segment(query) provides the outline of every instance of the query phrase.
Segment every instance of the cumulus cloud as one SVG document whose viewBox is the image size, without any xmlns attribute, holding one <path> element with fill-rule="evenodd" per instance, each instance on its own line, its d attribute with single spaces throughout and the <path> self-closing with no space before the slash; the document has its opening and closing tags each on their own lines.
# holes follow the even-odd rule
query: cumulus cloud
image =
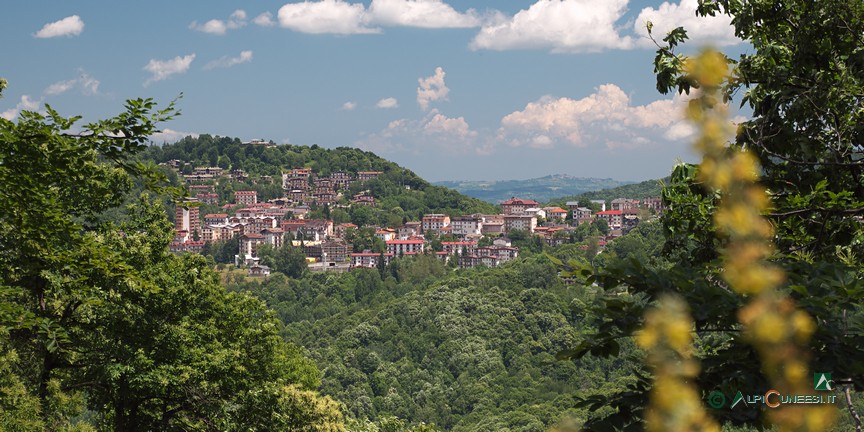
<svg viewBox="0 0 864 432">
<path fill-rule="evenodd" d="M 238 57 L 234 57 L 224 56 L 216 60 L 214 60 L 206 64 L 203 69 L 208 70 L 216 68 L 229 68 L 239 64 L 251 62 L 253 57 L 253 52 L 250 50 L 243 50 Z"/>
<path fill-rule="evenodd" d="M 350 111 L 355 109 L 356 107 L 356 103 L 352 101 L 348 101 L 344 103 L 343 103 L 340 109 L 341 110 L 346 111 Z"/>
<path fill-rule="evenodd" d="M 610 148 L 631 147 L 654 142 L 661 136 L 668 140 L 679 140 L 692 136 L 693 130 L 683 119 L 684 97 L 676 96 L 672 99 L 659 100 L 646 105 L 632 105 L 630 97 L 614 84 L 606 84 L 599 87 L 595 93 L 582 99 L 544 97 L 526 105 L 525 109 L 509 114 L 502 119 L 497 138 L 513 146 L 527 146 L 537 148 L 553 148 L 560 141 L 578 147 L 587 147 L 592 143 L 601 142 Z"/>
<path fill-rule="evenodd" d="M 384 109 L 395 108 L 399 107 L 398 106 L 398 100 L 392 97 L 388 97 L 380 100 L 376 103 L 376 107 Z"/>
<path fill-rule="evenodd" d="M 257 25 L 264 27 L 270 27 L 275 26 L 276 22 L 274 21 L 273 16 L 270 12 L 265 12 L 253 18 L 253 22 Z"/>
<path fill-rule="evenodd" d="M 467 28 L 480 26 L 481 21 L 475 10 L 471 9 L 464 13 L 459 12 L 449 5 L 440 0 L 373 0 L 368 10 L 371 22 L 385 26 L 404 26 L 426 28 Z"/>
<path fill-rule="evenodd" d="M 218 35 L 224 35 L 229 30 L 237 29 L 245 26 L 247 17 L 245 11 L 238 9 L 231 14 L 228 20 L 212 19 L 200 25 L 197 21 L 193 21 L 188 28 L 206 33 Z"/>
<path fill-rule="evenodd" d="M 167 143 L 171 143 L 176 142 L 188 136 L 196 138 L 200 135 L 198 133 L 186 132 L 178 131 L 166 128 L 166 129 L 160 131 L 152 134 L 150 137 L 150 142 L 158 144 Z"/>
<path fill-rule="evenodd" d="M 77 78 L 69 80 L 55 82 L 45 89 L 44 94 L 47 95 L 58 95 L 66 92 L 76 87 L 80 88 L 82 93 L 86 95 L 94 95 L 99 94 L 99 89 L 100 81 L 94 78 L 85 72 L 80 70 L 80 76 Z"/>
<path fill-rule="evenodd" d="M 46 24 L 38 31 L 34 33 L 34 37 L 41 38 L 48 38 L 64 36 L 76 36 L 81 34 L 84 28 L 84 23 L 78 15 L 73 15 L 54 22 Z"/>
<path fill-rule="evenodd" d="M 521 10 L 510 19 L 484 26 L 469 45 L 473 49 L 508 50 L 515 49 L 547 49 L 553 52 L 597 52 L 606 49 L 630 49 L 634 44 L 631 37 L 621 35 L 615 25 L 625 12 L 628 0 L 573 0 L 551 1 L 541 0 L 524 10 Z"/>
<path fill-rule="evenodd" d="M 419 85 L 417 89 L 417 101 L 423 111 L 427 110 L 430 102 L 440 100 L 447 100 L 447 96 L 449 92 L 449 88 L 445 85 L 444 78 L 446 74 L 441 67 L 437 67 L 433 76 L 418 79 Z"/>
<path fill-rule="evenodd" d="M 653 25 L 652 33 L 659 42 L 668 32 L 677 27 L 682 26 L 686 29 L 691 42 L 700 44 L 709 43 L 716 46 L 725 46 L 743 43 L 734 34 L 734 29 L 730 22 L 730 17 L 720 14 L 714 17 L 700 17 L 695 14 L 698 4 L 697 0 L 681 0 L 677 3 L 664 2 L 656 9 L 647 6 L 640 12 L 633 25 L 635 34 L 643 36 L 640 40 L 640 45 L 648 47 L 654 47 L 653 43 L 647 37 L 646 22 L 651 21 Z"/>
<path fill-rule="evenodd" d="M 384 153 L 409 152 L 416 154 L 423 154 L 429 152 L 443 152 L 450 154 L 483 153 L 485 148 L 481 143 L 480 134 L 471 128 L 464 117 L 449 117 L 434 109 L 420 120 L 403 119 L 393 120 L 381 131 L 364 137 L 355 143 L 361 148 L 375 152 Z"/>
<path fill-rule="evenodd" d="M 368 27 L 367 22 L 366 10 L 364 4 L 353 4 L 338 0 L 324 0 L 317 2 L 288 3 L 282 6 L 277 13 L 279 23 L 282 27 L 301 32 L 314 34 L 329 33 L 346 35 L 351 34 L 359 34 L 380 33 L 380 29 Z"/>
<path fill-rule="evenodd" d="M 495 20 L 500 15 L 493 12 L 481 16 L 473 8 L 460 13 L 442 0 L 372 0 L 368 8 L 362 3 L 350 3 L 344 0 L 322 0 L 284 4 L 277 13 L 279 24 L 283 27 L 304 33 L 357 34 L 381 33 L 381 26 L 391 27 L 396 26 L 427 28 L 462 28 L 479 27 L 485 22 Z M 262 14 L 255 20 L 261 19 L 260 25 L 270 25 L 271 19 L 269 15 Z"/>
<path fill-rule="evenodd" d="M 196 56 L 194 53 L 182 57 L 178 56 L 169 60 L 161 60 L 151 59 L 143 69 L 151 73 L 151 77 L 144 82 L 145 87 L 152 83 L 166 79 L 172 75 L 184 73 L 188 71 Z"/>
<path fill-rule="evenodd" d="M 29 95 L 22 95 L 19 101 L 15 107 L 6 110 L 0 113 L 0 117 L 12 121 L 16 119 L 18 115 L 21 111 L 36 111 L 39 107 L 41 103 L 41 100 L 37 101 L 32 99 Z"/>
</svg>

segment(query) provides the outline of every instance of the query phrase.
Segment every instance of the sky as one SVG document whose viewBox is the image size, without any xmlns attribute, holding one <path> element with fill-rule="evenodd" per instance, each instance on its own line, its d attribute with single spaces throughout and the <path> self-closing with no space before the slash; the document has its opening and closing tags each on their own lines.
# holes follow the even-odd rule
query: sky
<svg viewBox="0 0 864 432">
<path fill-rule="evenodd" d="M 485 0 L 321 0 L 301 2 L 208 0 L 127 2 L 58 0 L 14 2 L 0 14 L 0 38 L 4 43 L 0 74 L 10 82 L 0 101 L 0 116 L 14 121 L 21 110 L 43 111 L 46 103 L 66 116 L 82 115 L 85 122 L 118 114 L 127 98 L 151 97 L 163 106 L 183 94 L 178 103 L 183 115 L 165 124 L 153 139 L 155 143 L 173 142 L 187 135 L 207 134 L 331 148 L 347 146 L 368 150 L 412 170 L 429 181 L 525 179 L 555 174 L 637 181 L 667 176 L 676 160 L 696 161 L 690 147 L 693 130 L 681 117 L 686 97 L 657 93 L 652 62 L 656 48 L 644 29 L 649 19 L 659 41 L 673 27 L 684 26 L 691 38 L 684 53 L 709 44 L 733 55 L 749 49 L 735 38 L 728 17 L 696 18 L 696 0 L 659 1 L 591 0 L 489 1 Z"/>
</svg>

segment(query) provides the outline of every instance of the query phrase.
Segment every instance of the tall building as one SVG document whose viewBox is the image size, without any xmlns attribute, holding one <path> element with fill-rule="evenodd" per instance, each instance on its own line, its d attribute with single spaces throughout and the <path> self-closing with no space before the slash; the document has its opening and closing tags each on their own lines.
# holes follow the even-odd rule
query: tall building
<svg viewBox="0 0 864 432">
<path fill-rule="evenodd" d="M 196 206 L 189 206 L 189 203 L 177 203 L 175 214 L 175 231 L 184 231 L 188 232 L 190 236 L 197 232 L 200 236 L 200 225 L 199 208 Z"/>
</svg>

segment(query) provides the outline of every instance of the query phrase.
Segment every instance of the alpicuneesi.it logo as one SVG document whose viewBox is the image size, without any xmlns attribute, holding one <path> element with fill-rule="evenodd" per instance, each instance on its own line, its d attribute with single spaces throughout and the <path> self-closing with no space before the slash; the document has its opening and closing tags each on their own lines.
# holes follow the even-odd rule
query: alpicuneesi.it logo
<svg viewBox="0 0 864 432">
<path fill-rule="evenodd" d="M 834 404 L 836 401 L 836 395 L 830 394 L 807 394 L 785 395 L 776 390 L 772 389 L 763 394 L 744 394 L 739 390 L 731 400 L 730 409 L 753 407 L 761 405 L 764 405 L 770 408 L 776 408 L 784 404 Z M 814 373 L 814 391 L 832 391 L 834 383 L 831 373 Z M 727 406 L 727 398 L 722 392 L 714 391 L 709 394 L 707 401 L 709 406 L 716 409 L 720 409 Z"/>
</svg>

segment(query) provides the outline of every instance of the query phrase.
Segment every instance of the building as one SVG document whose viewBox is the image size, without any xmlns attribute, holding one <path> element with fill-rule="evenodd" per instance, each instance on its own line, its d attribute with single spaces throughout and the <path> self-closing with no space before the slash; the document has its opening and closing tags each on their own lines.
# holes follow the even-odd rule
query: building
<svg viewBox="0 0 864 432">
<path fill-rule="evenodd" d="M 196 199 L 203 203 L 209 204 L 218 205 L 219 199 L 218 194 L 210 192 L 200 192 L 196 194 Z"/>
<path fill-rule="evenodd" d="M 642 201 L 644 207 L 648 209 L 653 210 L 658 213 L 661 213 L 665 208 L 661 197 L 650 197 L 646 198 Z"/>
<path fill-rule="evenodd" d="M 640 202 L 639 200 L 622 198 L 618 198 L 611 201 L 610 210 L 619 210 L 624 211 L 634 209 L 638 209 Z"/>
<path fill-rule="evenodd" d="M 257 191 L 235 191 L 235 203 L 247 206 L 254 206 L 257 202 Z"/>
<path fill-rule="evenodd" d="M 532 233 L 537 226 L 537 217 L 532 216 L 517 214 L 504 215 L 504 232 L 509 232 L 513 230 L 519 230 Z"/>
<path fill-rule="evenodd" d="M 606 201 L 604 200 L 591 200 L 590 202 L 594 204 L 596 204 L 601 207 L 601 211 L 606 211 Z"/>
<path fill-rule="evenodd" d="M 375 236 L 383 241 L 387 241 L 396 239 L 398 235 L 397 231 L 393 229 L 387 228 L 383 228 L 375 232 Z"/>
<path fill-rule="evenodd" d="M 546 212 L 546 220 L 555 220 L 562 221 L 566 219 L 568 211 L 560 207 L 546 207 L 542 209 Z"/>
<path fill-rule="evenodd" d="M 258 264 L 254 264 L 248 268 L 248 276 L 253 277 L 265 277 L 269 275 L 271 270 L 268 266 Z"/>
<path fill-rule="evenodd" d="M 423 235 L 422 226 L 422 222 L 412 221 L 408 221 L 403 226 L 398 229 L 398 239 L 404 240 L 414 236 Z"/>
<path fill-rule="evenodd" d="M 619 229 L 622 227 L 623 219 L 623 211 L 619 210 L 610 210 L 606 211 L 597 212 L 596 216 L 605 220 L 607 223 L 610 229 Z"/>
<path fill-rule="evenodd" d="M 207 225 L 215 225 L 226 224 L 228 223 L 229 215 L 226 213 L 220 213 L 216 214 L 208 214 L 204 216 L 204 223 Z"/>
<path fill-rule="evenodd" d="M 567 201 L 566 203 L 566 207 L 570 210 L 574 211 L 575 213 L 575 209 L 579 207 L 579 202 L 577 201 Z"/>
<path fill-rule="evenodd" d="M 457 254 L 462 255 L 473 255 L 477 247 L 477 242 L 473 241 L 457 241 L 453 242 L 441 242 L 444 251 L 449 255 Z"/>
<path fill-rule="evenodd" d="M 421 239 L 407 239 L 405 240 L 392 240 L 385 242 L 387 246 L 387 251 L 395 256 L 399 256 L 407 254 L 423 253 L 425 249 L 425 241 Z"/>
<path fill-rule="evenodd" d="M 384 265 L 388 265 L 393 257 L 393 253 L 378 253 L 366 251 L 361 253 L 350 253 L 351 264 L 351 268 L 355 268 L 359 267 L 364 268 L 377 268 L 380 259 L 384 259 Z"/>
<path fill-rule="evenodd" d="M 349 261 L 349 255 L 351 251 L 351 246 L 345 242 L 339 241 L 327 241 L 320 245 L 321 254 L 320 258 L 322 262 L 330 262 L 341 263 Z"/>
<path fill-rule="evenodd" d="M 526 209 L 539 206 L 538 202 L 531 200 L 525 200 L 514 197 L 511 197 L 511 199 L 501 203 L 502 211 L 504 215 L 516 215 L 523 214 Z"/>
<path fill-rule="evenodd" d="M 367 172 L 358 172 L 358 180 L 360 181 L 364 181 L 371 180 L 376 178 L 380 175 L 384 173 L 382 172 L 373 171 L 369 171 Z"/>
<path fill-rule="evenodd" d="M 459 237 L 464 237 L 472 235 L 481 235 L 482 231 L 483 223 L 481 218 L 474 216 L 458 216 L 451 219 L 450 225 L 452 229 L 452 234 Z"/>
<path fill-rule="evenodd" d="M 425 234 L 425 232 L 431 230 L 436 232 L 450 225 L 450 216 L 443 214 L 427 214 L 422 217 L 421 224 L 422 230 Z"/>
<path fill-rule="evenodd" d="M 253 265 L 258 263 L 258 250 L 261 244 L 266 244 L 265 238 L 262 234 L 256 233 L 246 233 L 240 237 L 238 254 L 235 257 L 235 265 L 239 266 L 246 265 Z"/>
<path fill-rule="evenodd" d="M 190 206 L 188 201 L 181 203 L 177 203 L 175 211 L 175 231 L 185 231 L 190 235 L 194 236 L 196 233 L 200 235 L 200 229 L 199 208 L 196 206 Z"/>
</svg>

